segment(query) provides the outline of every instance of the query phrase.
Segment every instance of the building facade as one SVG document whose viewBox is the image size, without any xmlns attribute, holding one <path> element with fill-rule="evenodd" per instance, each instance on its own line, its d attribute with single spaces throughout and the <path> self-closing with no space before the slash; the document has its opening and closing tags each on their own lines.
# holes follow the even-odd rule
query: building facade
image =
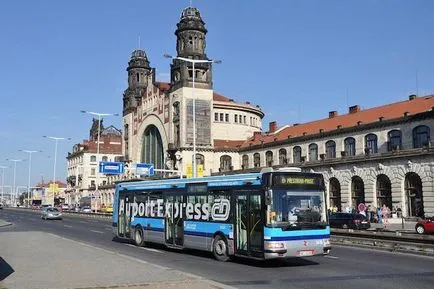
<svg viewBox="0 0 434 289">
<path fill-rule="evenodd" d="M 122 152 L 126 160 L 132 163 L 153 163 L 157 169 L 176 169 L 185 173 L 188 165 L 193 162 L 193 138 L 196 139 L 197 163 L 204 165 L 204 175 L 250 171 L 272 166 L 298 166 L 308 171 L 321 172 L 325 177 L 327 188 L 327 205 L 342 210 L 356 207 L 361 203 L 375 207 L 386 205 L 394 211 L 401 211 L 404 216 L 415 216 L 434 215 L 434 155 L 430 135 L 434 128 L 434 96 L 419 97 L 412 95 L 408 100 L 363 110 L 357 105 L 350 107 L 347 113 L 339 115 L 337 111 L 331 111 L 327 118 L 302 124 L 287 125 L 279 128 L 276 122 L 270 122 L 268 132 L 262 132 L 262 121 L 264 114 L 259 107 L 248 103 L 240 103 L 213 91 L 211 62 L 197 64 L 194 68 L 191 62 L 173 58 L 171 65 L 171 83 L 156 82 L 155 69 L 151 67 L 145 51 L 135 49 L 127 66 L 128 86 L 123 95 L 123 120 L 124 124 Z M 177 56 L 194 60 L 210 60 L 205 52 L 207 31 L 200 13 L 196 8 L 189 7 L 183 10 L 175 32 Z M 196 133 L 193 132 L 193 103 L 195 103 Z"/>
<path fill-rule="evenodd" d="M 102 119 L 101 122 L 99 148 L 99 155 L 98 152 L 98 120 L 94 118 L 90 132 L 89 140 L 85 140 L 81 143 L 74 145 L 72 150 L 67 157 L 67 171 L 68 195 L 69 204 L 78 204 L 81 198 L 92 196 L 95 192 L 97 181 L 99 186 L 105 186 L 108 182 L 108 175 L 99 174 L 99 162 L 107 162 L 122 161 L 122 135 L 121 131 L 113 126 L 104 128 Z M 97 192 L 97 197 L 100 197 L 101 203 L 104 204 L 113 202 L 113 194 L 109 194 Z"/>
</svg>

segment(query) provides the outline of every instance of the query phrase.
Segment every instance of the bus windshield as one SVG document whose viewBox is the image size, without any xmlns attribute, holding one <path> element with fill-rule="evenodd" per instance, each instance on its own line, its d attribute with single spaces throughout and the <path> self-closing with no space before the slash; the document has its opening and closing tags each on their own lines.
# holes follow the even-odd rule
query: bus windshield
<svg viewBox="0 0 434 289">
<path fill-rule="evenodd" d="M 273 189 L 272 196 L 271 210 L 269 213 L 270 216 L 268 225 L 275 227 L 281 227 L 286 230 L 315 229 L 325 228 L 327 222 L 325 209 L 323 191 L 312 191 L 308 192 L 304 191 L 293 191 L 282 189 Z"/>
</svg>

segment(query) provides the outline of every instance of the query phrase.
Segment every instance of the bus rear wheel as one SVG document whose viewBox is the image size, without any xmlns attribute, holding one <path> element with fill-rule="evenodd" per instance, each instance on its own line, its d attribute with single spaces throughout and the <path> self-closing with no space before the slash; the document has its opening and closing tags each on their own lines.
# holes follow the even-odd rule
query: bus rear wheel
<svg viewBox="0 0 434 289">
<path fill-rule="evenodd" d="M 134 231 L 134 241 L 135 245 L 140 247 L 144 245 L 144 240 L 143 231 L 141 227 L 136 227 Z"/>
<path fill-rule="evenodd" d="M 224 262 L 228 260 L 229 260 L 228 249 L 227 243 L 225 239 L 222 236 L 218 235 L 217 235 L 214 240 L 213 247 L 213 254 L 215 258 L 219 261 Z"/>
</svg>

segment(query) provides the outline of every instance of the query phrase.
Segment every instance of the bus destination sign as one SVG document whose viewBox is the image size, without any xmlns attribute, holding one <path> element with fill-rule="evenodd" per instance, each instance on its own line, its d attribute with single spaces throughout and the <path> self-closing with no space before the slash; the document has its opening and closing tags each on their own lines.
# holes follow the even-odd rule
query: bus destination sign
<svg viewBox="0 0 434 289">
<path fill-rule="evenodd" d="M 310 176 L 306 175 L 306 176 L 301 175 L 294 176 L 296 175 L 279 174 L 277 174 L 273 176 L 273 185 L 276 186 L 306 186 L 304 185 L 311 186 L 319 186 L 322 184 L 321 180 L 321 176 Z"/>
</svg>

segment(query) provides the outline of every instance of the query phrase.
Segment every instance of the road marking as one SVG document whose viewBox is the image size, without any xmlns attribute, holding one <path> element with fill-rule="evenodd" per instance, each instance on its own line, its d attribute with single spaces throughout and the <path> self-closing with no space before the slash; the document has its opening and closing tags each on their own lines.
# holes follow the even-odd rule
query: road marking
<svg viewBox="0 0 434 289">
<path fill-rule="evenodd" d="M 109 228 L 105 228 L 105 230 L 111 231 L 113 229 Z"/>
<path fill-rule="evenodd" d="M 98 234 L 102 234 L 105 232 L 95 230 L 91 230 L 91 232 L 100 233 Z"/>
<path fill-rule="evenodd" d="M 323 256 L 326 258 L 335 259 L 339 259 L 339 257 L 327 255 Z"/>
<path fill-rule="evenodd" d="M 72 226 L 68 225 L 62 225 L 65 227 L 72 228 Z"/>
<path fill-rule="evenodd" d="M 165 252 L 156 249 L 144 247 L 137 247 L 139 248 L 143 250 L 154 252 L 159 253 L 163 253 Z M 131 247 L 136 247 L 138 246 L 131 244 L 124 244 Z"/>
<path fill-rule="evenodd" d="M 82 223 L 87 224 L 89 222 L 85 221 L 79 221 L 79 223 Z"/>
</svg>

